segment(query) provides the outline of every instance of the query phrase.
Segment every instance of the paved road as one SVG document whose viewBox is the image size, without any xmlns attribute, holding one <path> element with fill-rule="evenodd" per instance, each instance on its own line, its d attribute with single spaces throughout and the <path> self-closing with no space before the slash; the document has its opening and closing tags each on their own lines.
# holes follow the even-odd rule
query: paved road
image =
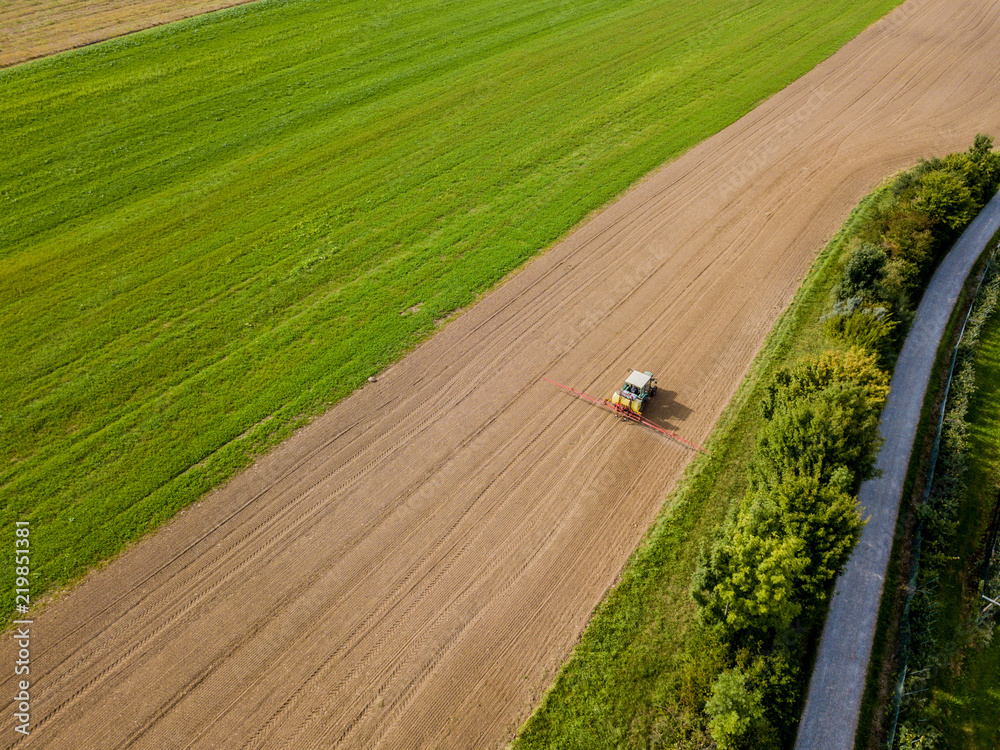
<svg viewBox="0 0 1000 750">
<path fill-rule="evenodd" d="M 962 236 L 935 273 L 922 300 L 894 371 L 889 398 L 882 416 L 881 432 L 886 441 L 877 461 L 883 475 L 862 485 L 858 499 L 870 517 L 858 546 L 838 582 L 822 638 L 797 739 L 796 750 L 853 750 L 860 708 L 886 570 L 891 551 L 899 506 L 919 418 L 937 349 L 955 303 L 973 265 L 1000 224 L 1000 194 L 991 201 Z"/>
</svg>

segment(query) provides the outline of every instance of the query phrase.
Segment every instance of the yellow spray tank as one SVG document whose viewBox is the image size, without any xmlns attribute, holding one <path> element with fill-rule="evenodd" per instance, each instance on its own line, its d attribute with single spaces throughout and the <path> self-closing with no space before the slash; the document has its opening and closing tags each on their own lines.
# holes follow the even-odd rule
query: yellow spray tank
<svg viewBox="0 0 1000 750">
<path fill-rule="evenodd" d="M 612 406 L 617 410 L 622 412 L 626 411 L 636 415 L 641 415 L 647 399 L 655 395 L 657 388 L 657 383 L 650 372 L 633 371 L 626 380 L 622 388 L 613 394 L 611 401 Z"/>
</svg>

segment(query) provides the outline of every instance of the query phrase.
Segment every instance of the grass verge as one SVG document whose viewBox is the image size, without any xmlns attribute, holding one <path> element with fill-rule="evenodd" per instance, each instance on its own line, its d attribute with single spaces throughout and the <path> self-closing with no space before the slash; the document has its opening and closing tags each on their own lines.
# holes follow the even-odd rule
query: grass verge
<svg viewBox="0 0 1000 750">
<path fill-rule="evenodd" d="M 995 311 L 981 336 L 976 359 L 976 389 L 969 405 L 969 453 L 966 501 L 963 506 L 959 524 L 959 546 L 954 550 L 955 556 L 965 563 L 949 587 L 942 616 L 945 622 L 967 623 L 984 602 L 978 599 L 977 575 L 984 553 L 984 541 L 998 501 L 997 482 L 1000 463 L 1000 311 Z M 942 745 L 949 748 L 981 748 L 1000 747 L 1000 727 L 995 719 L 1000 715 L 1000 688 L 996 679 L 1000 671 L 1000 639 L 993 637 L 976 645 L 970 633 L 954 633 L 950 634 L 958 647 L 948 668 L 932 688 L 930 712 L 941 717 Z"/>
</svg>

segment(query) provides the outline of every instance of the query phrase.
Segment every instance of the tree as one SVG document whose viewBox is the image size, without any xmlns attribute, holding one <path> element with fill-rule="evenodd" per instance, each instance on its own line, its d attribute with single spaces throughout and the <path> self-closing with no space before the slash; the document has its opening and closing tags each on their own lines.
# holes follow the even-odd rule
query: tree
<svg viewBox="0 0 1000 750">
<path fill-rule="evenodd" d="M 973 145 L 965 155 L 964 174 L 968 185 L 977 205 L 982 206 L 993 196 L 1000 184 L 1000 154 L 993 151 L 993 137 L 983 134 L 977 134 Z"/>
<path fill-rule="evenodd" d="M 914 202 L 916 207 L 927 212 L 933 219 L 956 231 L 965 227 L 975 216 L 978 210 L 978 206 L 963 177 L 950 170 L 938 170 L 930 172 L 923 177 Z"/>
<path fill-rule="evenodd" d="M 883 297 L 898 309 L 906 308 L 918 297 L 927 276 L 940 248 L 933 232 L 934 221 L 926 212 L 916 210 L 910 203 L 898 203 L 886 212 L 879 229 L 879 242 L 889 257 L 882 280 Z"/>
<path fill-rule="evenodd" d="M 727 544 L 728 569 L 709 596 L 725 632 L 738 644 L 746 641 L 765 642 L 776 633 L 788 628 L 802 610 L 802 603 L 796 595 L 799 580 L 809 564 L 802 539 L 792 536 L 779 538 L 758 536 L 744 524 L 739 524 Z"/>
<path fill-rule="evenodd" d="M 749 471 L 752 489 L 775 488 L 793 477 L 808 476 L 826 484 L 841 466 L 850 472 L 852 486 L 875 475 L 875 460 L 882 441 L 878 431 L 878 421 L 882 402 L 871 399 L 871 388 L 851 382 L 838 381 L 794 403 L 779 397 L 784 406 L 774 410 L 772 418 L 761 430 L 756 452 Z"/>
<path fill-rule="evenodd" d="M 860 538 L 864 524 L 857 509 L 855 497 L 849 493 L 850 474 L 842 467 L 824 485 L 813 476 L 795 476 L 773 489 L 766 489 L 746 495 L 725 537 L 700 561 L 691 592 L 701 607 L 702 623 L 719 627 L 734 647 L 772 642 L 775 635 L 785 631 L 800 615 L 811 615 L 821 606 L 834 580 Z"/>
<path fill-rule="evenodd" d="M 705 707 L 709 718 L 709 728 L 719 750 L 765 750 L 772 747 L 780 747 L 774 732 L 765 719 L 761 690 L 753 687 L 745 674 L 738 670 L 731 670 L 720 674 L 713 687 L 712 695 Z"/>
<path fill-rule="evenodd" d="M 783 367 L 776 373 L 774 381 L 768 387 L 762 403 L 763 416 L 767 420 L 772 419 L 776 411 L 785 408 L 793 408 L 811 395 L 837 382 L 848 382 L 862 387 L 866 398 L 871 407 L 881 411 L 887 398 L 889 390 L 889 376 L 878 367 L 876 355 L 859 348 L 854 348 L 845 352 L 832 351 L 803 360 L 790 367 Z"/>
<path fill-rule="evenodd" d="M 849 558 L 860 537 L 864 524 L 857 507 L 856 499 L 849 491 L 850 478 L 846 469 L 842 468 L 832 476 L 828 484 L 822 485 L 815 477 L 805 476 L 794 477 L 771 492 L 758 496 L 756 503 L 757 508 L 749 522 L 754 533 L 761 536 L 770 535 L 802 540 L 802 555 L 808 561 L 799 574 L 794 595 L 807 610 L 821 603 L 834 579 Z"/>
<path fill-rule="evenodd" d="M 703 625 L 722 629 L 725 639 L 736 646 L 768 643 L 802 614 L 812 612 L 859 539 L 862 524 L 853 494 L 861 480 L 873 477 L 879 445 L 878 418 L 888 392 L 887 375 L 876 366 L 874 356 L 858 349 L 811 358 L 779 372 L 763 403 L 765 420 L 749 472 L 750 488 L 714 545 L 701 553 L 691 589 Z"/>
<path fill-rule="evenodd" d="M 870 301 L 878 300 L 881 296 L 887 258 L 885 251 L 880 247 L 866 243 L 852 253 L 845 267 L 842 278 L 837 289 L 837 297 L 842 300 L 857 297 Z"/>
</svg>

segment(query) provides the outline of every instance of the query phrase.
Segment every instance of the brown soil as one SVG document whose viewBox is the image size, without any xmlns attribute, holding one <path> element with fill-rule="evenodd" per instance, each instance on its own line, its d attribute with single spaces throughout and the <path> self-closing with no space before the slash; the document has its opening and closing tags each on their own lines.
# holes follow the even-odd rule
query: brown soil
<svg viewBox="0 0 1000 750">
<path fill-rule="evenodd" d="M 208 12 L 247 3 L 252 0 L 96 0 L 5 0 L 0 6 L 0 68 L 16 64 Z"/>
<path fill-rule="evenodd" d="M 702 443 L 817 253 L 857 201 L 886 175 L 926 156 L 967 148 L 976 132 L 1000 133 L 1000 5 L 990 0 L 912 0 L 806 76 L 727 129 L 656 172 L 452 322 L 416 351 L 238 477 L 38 614 L 32 627 L 32 734 L 22 747 L 117 748 L 245 747 L 444 748 L 498 747 L 509 741 L 538 700 L 690 458 L 692 452 L 651 430 L 624 422 L 541 381 L 543 375 L 595 394 L 610 394 L 630 367 L 655 372 L 661 386 L 649 416 L 687 439 Z M 0 746 L 16 742 L 9 710 L 0 719 Z M 0 696 L 16 693 L 11 669 L 0 676 Z"/>
</svg>

